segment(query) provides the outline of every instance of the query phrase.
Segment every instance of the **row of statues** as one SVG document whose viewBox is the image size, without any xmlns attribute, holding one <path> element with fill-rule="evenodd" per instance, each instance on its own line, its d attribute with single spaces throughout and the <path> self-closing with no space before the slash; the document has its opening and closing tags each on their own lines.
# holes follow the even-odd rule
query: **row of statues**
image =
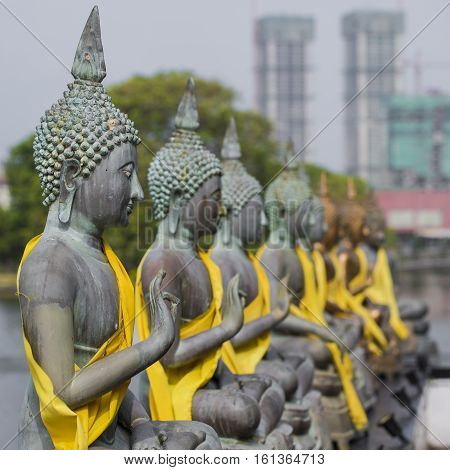
<svg viewBox="0 0 450 470">
<path fill-rule="evenodd" d="M 287 150 L 285 170 L 264 189 L 243 167 L 236 125 L 232 118 L 225 135 L 220 160 L 207 148 L 196 131 L 199 126 L 194 83 L 190 78 L 175 117 L 175 129 L 167 142 L 156 154 L 148 171 L 148 184 L 159 232 L 138 266 L 135 287 L 103 235 L 108 226 L 126 226 L 134 205 L 144 197 L 137 175 L 138 133 L 130 119 L 113 105 L 101 82 L 106 75 L 98 12 L 95 6 L 81 35 L 72 70 L 74 81 L 61 99 L 42 116 L 34 142 L 34 158 L 49 216 L 43 233 L 28 242 L 19 269 L 17 286 L 22 317 L 25 352 L 31 375 L 20 422 L 19 447 L 26 449 L 208 449 L 233 448 L 294 449 L 343 448 L 368 429 L 367 412 L 377 399 L 372 371 L 399 373 L 404 357 L 417 356 L 417 336 L 401 317 L 384 248 L 384 219 L 371 200 L 369 210 L 359 203 L 350 180 L 347 200 L 339 208 L 328 192 L 326 177 L 323 173 L 318 197 L 312 193 L 305 169 L 290 162 L 296 159 L 291 145 Z M 409 322 L 421 322 L 426 312 L 422 305 L 407 305 Z M 215 235 L 208 251 L 199 247 L 205 235 Z M 138 397 L 129 390 L 130 379 L 138 376 Z M 265 226 L 268 222 L 269 236 L 261 246 Z M 140 342 L 132 342 L 135 323 Z"/>
</svg>

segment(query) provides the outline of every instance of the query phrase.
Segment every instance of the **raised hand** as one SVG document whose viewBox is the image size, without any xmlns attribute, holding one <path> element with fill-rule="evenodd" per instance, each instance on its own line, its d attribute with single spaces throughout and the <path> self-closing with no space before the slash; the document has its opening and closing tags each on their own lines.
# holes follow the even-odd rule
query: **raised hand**
<svg viewBox="0 0 450 470">
<path fill-rule="evenodd" d="M 151 282 L 149 286 L 149 298 L 150 328 L 150 335 L 153 336 L 157 334 L 170 335 L 173 341 L 175 333 L 174 321 L 176 316 L 177 306 L 180 302 L 178 298 L 168 292 L 162 291 L 161 285 L 166 274 L 164 270 L 160 270 Z M 171 306 L 170 308 L 166 305 L 166 300 L 170 302 Z"/>
<path fill-rule="evenodd" d="M 222 310 L 222 321 L 221 325 L 232 338 L 241 328 L 243 324 L 243 300 L 239 293 L 239 276 L 237 273 L 229 282 L 224 296 Z"/>
<path fill-rule="evenodd" d="M 284 276 L 279 283 L 275 301 L 275 305 L 272 311 L 272 315 L 277 323 L 281 321 L 288 315 L 289 311 L 289 307 L 292 299 L 292 295 L 288 288 L 288 283 L 289 275 Z"/>
</svg>

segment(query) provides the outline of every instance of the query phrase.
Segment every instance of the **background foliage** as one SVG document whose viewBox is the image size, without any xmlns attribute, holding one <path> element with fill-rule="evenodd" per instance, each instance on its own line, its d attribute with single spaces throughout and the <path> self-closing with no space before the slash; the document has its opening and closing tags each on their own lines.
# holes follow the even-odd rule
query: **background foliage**
<svg viewBox="0 0 450 470">
<path fill-rule="evenodd" d="M 148 166 L 153 156 L 169 137 L 173 127 L 173 120 L 189 74 L 182 72 L 168 72 L 149 77 L 137 76 L 109 88 L 114 103 L 134 121 L 143 141 L 139 148 L 139 176 L 147 199 L 137 207 L 132 215 L 128 229 L 110 229 L 106 236 L 129 271 L 133 273 L 153 237 L 155 226 L 151 216 L 146 177 Z M 235 115 L 243 154 L 243 160 L 248 170 L 264 184 L 282 167 L 278 159 L 278 145 L 272 138 L 272 129 L 269 121 L 255 112 L 234 110 L 235 92 L 217 81 L 197 78 L 196 85 L 200 122 L 199 132 L 210 149 L 219 156 L 221 143 L 230 117 Z M 31 135 L 12 149 L 5 165 L 5 171 L 11 194 L 11 206 L 9 210 L 0 209 L 0 265 L 3 270 L 15 270 L 28 240 L 44 229 L 47 210 L 43 205 L 38 178 L 33 165 Z M 340 199 L 345 193 L 345 175 L 329 174 L 329 185 L 331 193 Z M 321 169 L 309 164 L 307 168 L 313 188 L 317 188 Z M 362 195 L 366 193 L 366 184 L 356 179 L 356 187 Z"/>
</svg>

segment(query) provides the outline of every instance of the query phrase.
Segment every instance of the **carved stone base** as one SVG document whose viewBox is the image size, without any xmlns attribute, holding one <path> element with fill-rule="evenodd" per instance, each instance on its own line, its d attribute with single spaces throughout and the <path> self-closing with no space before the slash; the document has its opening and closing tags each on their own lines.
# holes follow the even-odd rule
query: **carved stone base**
<svg viewBox="0 0 450 470">
<path fill-rule="evenodd" d="M 333 370 L 322 370 L 316 369 L 315 373 L 313 386 L 321 391 L 321 402 L 323 407 L 324 419 L 332 440 L 337 444 L 339 448 L 347 448 L 350 440 L 355 436 L 355 430 L 349 414 L 349 411 L 343 391 L 339 376 Z"/>
<path fill-rule="evenodd" d="M 247 440 L 240 440 L 229 438 L 220 438 L 223 450 L 260 450 L 264 449 L 269 450 L 294 450 L 294 443 L 292 437 L 292 428 L 289 424 L 281 422 L 262 442 L 256 438 Z"/>
</svg>

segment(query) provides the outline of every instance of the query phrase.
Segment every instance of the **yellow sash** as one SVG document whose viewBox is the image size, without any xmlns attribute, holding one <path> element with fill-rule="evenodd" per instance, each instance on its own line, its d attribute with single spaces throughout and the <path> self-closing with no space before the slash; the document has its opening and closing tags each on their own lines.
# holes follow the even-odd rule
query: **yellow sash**
<svg viewBox="0 0 450 470">
<path fill-rule="evenodd" d="M 386 252 L 382 247 L 377 252 L 376 260 L 372 275 L 373 277 L 373 284 L 365 290 L 365 294 L 374 304 L 387 305 L 390 313 L 389 320 L 390 325 L 399 339 L 405 340 L 410 336 L 410 331 L 406 324 L 401 319 L 396 299 L 391 272 Z"/>
<path fill-rule="evenodd" d="M 327 296 L 327 288 L 326 267 L 321 253 L 316 250 L 312 251 L 312 261 L 306 252 L 299 247 L 296 247 L 296 251 L 302 266 L 304 282 L 304 295 L 300 303 L 299 308 L 302 317 L 327 328 L 328 324 L 324 312 Z M 353 367 L 351 359 L 348 353 L 344 352 L 341 357 L 341 352 L 337 344 L 329 342 L 327 345 L 331 355 L 338 374 L 340 378 L 352 421 L 357 430 L 361 430 L 366 428 L 368 424 L 368 420 L 364 409 L 352 381 L 353 375 Z"/>
<path fill-rule="evenodd" d="M 330 302 L 338 306 L 343 311 L 347 309 L 345 295 L 344 291 L 345 285 L 343 282 L 343 277 L 341 264 L 339 262 L 337 254 L 337 248 L 335 247 L 329 252 L 329 256 L 334 269 L 334 275 L 332 279 L 328 280 L 327 287 L 327 297 Z"/>
<path fill-rule="evenodd" d="M 160 362 L 156 362 L 146 370 L 150 385 L 149 404 L 153 420 L 192 420 L 192 400 L 195 393 L 211 379 L 217 367 L 221 354 L 220 347 L 205 354 L 202 358 L 184 366 L 165 368 Z M 213 262 L 206 252 L 199 251 L 199 255 L 208 271 L 212 289 L 213 299 L 208 310 L 193 320 L 181 324 L 180 333 L 180 338 L 184 339 L 198 334 L 220 324 L 221 320 L 222 286 L 220 270 Z M 150 249 L 141 262 L 137 271 L 135 297 L 136 317 L 138 332 L 141 340 L 148 338 L 150 333 L 141 277 L 142 265 Z"/>
<path fill-rule="evenodd" d="M 129 380 L 120 385 L 115 389 L 88 403 L 75 410 L 71 409 L 55 394 L 51 380 L 34 358 L 32 349 L 23 330 L 23 337 L 26 357 L 34 384 L 39 400 L 42 420 L 57 450 L 86 450 L 111 424 L 117 413 L 128 388 Z M 134 327 L 134 316 L 133 287 L 124 267 L 107 243 L 103 242 L 104 252 L 116 278 L 119 294 L 119 328 L 98 350 L 85 367 L 104 357 L 131 346 Z M 19 268 L 17 278 L 17 289 L 20 294 L 19 280 L 21 267 L 28 256 L 43 235 L 39 235 L 30 240 L 25 249 Z M 74 363 L 74 370 L 79 370 L 78 366 Z"/>
<path fill-rule="evenodd" d="M 271 337 L 269 330 L 258 337 L 251 340 L 238 348 L 234 348 L 229 340 L 223 345 L 222 356 L 223 360 L 232 373 L 237 374 L 253 374 L 257 365 L 262 359 L 269 348 Z M 258 284 L 258 294 L 248 306 L 244 310 L 244 324 L 257 319 L 270 313 L 270 288 L 266 273 L 255 256 L 248 254 L 249 258 L 253 265 L 257 276 Z"/>
<path fill-rule="evenodd" d="M 364 321 L 364 333 L 368 342 L 369 350 L 379 356 L 388 346 L 388 342 L 381 328 L 375 321 L 368 310 L 363 304 L 365 296 L 364 291 L 363 291 L 353 296 L 350 291 L 358 288 L 366 282 L 369 272 L 367 259 L 361 247 L 359 245 L 355 250 L 359 265 L 359 270 L 355 277 L 349 282 L 349 289 L 344 289 L 348 307 L 351 311 L 362 317 Z"/>
</svg>

